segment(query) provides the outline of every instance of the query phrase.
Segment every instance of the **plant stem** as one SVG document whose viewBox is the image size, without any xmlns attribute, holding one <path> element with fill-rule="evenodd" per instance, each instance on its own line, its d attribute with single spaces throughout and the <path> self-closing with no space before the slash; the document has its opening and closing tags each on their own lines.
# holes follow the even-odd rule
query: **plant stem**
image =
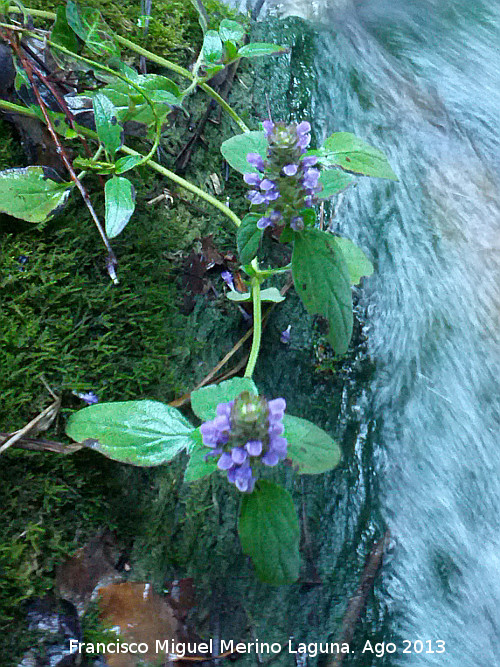
<svg viewBox="0 0 500 667">
<path fill-rule="evenodd" d="M 167 169 L 161 165 L 150 159 L 145 164 L 167 178 L 175 182 L 185 189 L 192 192 L 206 201 L 218 209 L 238 227 L 241 223 L 240 218 L 228 207 L 208 193 L 202 190 L 193 184 Z M 40 120 L 36 113 L 25 107 L 9 102 L 0 99 L 0 107 L 13 113 L 17 113 Z M 98 138 L 97 133 L 89 129 L 79 125 L 75 125 L 77 132 L 98 142 Z M 119 150 L 129 155 L 143 157 L 139 152 L 135 151 L 124 145 Z"/>
<path fill-rule="evenodd" d="M 195 76 L 188 70 L 159 56 L 127 39 L 117 34 L 112 35 L 119 43 L 140 55 L 142 55 L 152 62 L 169 69 L 184 77 L 193 81 Z M 244 133 L 250 131 L 244 122 L 226 101 L 213 89 L 205 83 L 200 82 L 199 87 L 203 90 L 221 106 L 235 122 Z M 52 12 L 25 8 L 27 13 L 35 17 L 56 20 L 56 14 Z M 21 9 L 16 6 L 10 6 L 8 10 L 11 13 L 22 13 Z"/>
<path fill-rule="evenodd" d="M 260 282 L 259 278 L 256 276 L 251 278 L 251 283 L 253 307 L 253 333 L 252 346 L 244 377 L 251 378 L 253 374 L 260 349 L 262 330 L 262 318 L 261 299 Z"/>
</svg>

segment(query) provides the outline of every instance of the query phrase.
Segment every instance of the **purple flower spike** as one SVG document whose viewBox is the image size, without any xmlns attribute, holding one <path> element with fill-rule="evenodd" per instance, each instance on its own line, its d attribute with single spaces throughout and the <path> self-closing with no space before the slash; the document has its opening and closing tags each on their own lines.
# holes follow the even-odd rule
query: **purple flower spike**
<svg viewBox="0 0 500 667">
<path fill-rule="evenodd" d="M 235 290 L 233 277 L 230 271 L 224 271 L 220 274 L 225 283 L 229 286 L 231 290 Z"/>
<path fill-rule="evenodd" d="M 245 182 L 249 185 L 255 186 L 259 186 L 261 182 L 262 178 L 258 173 L 252 172 L 253 173 L 248 173 L 244 174 L 243 178 Z"/>
<path fill-rule="evenodd" d="M 265 169 L 264 161 L 262 157 L 259 153 L 252 152 L 247 154 L 246 158 L 248 163 L 255 167 L 259 171 L 263 172 Z"/>
<path fill-rule="evenodd" d="M 298 169 L 298 165 L 294 164 L 288 164 L 283 167 L 283 173 L 288 176 L 293 176 L 297 173 Z"/>
<path fill-rule="evenodd" d="M 262 123 L 264 131 L 265 132 L 267 137 L 271 136 L 274 130 L 275 126 L 273 122 L 269 120 L 267 120 Z"/>
<path fill-rule="evenodd" d="M 284 427 L 282 421 L 286 404 L 285 400 L 280 398 L 269 401 L 248 392 L 242 392 L 234 401 L 219 404 L 216 409 L 217 415 L 213 420 L 203 423 L 200 428 L 204 444 L 212 450 L 205 457 L 205 461 L 209 457 L 217 458 L 217 466 L 219 470 L 226 472 L 228 481 L 236 486 L 242 492 L 251 494 L 255 485 L 254 467 L 259 465 L 274 466 L 287 456 L 287 440 L 283 436 Z"/>
</svg>

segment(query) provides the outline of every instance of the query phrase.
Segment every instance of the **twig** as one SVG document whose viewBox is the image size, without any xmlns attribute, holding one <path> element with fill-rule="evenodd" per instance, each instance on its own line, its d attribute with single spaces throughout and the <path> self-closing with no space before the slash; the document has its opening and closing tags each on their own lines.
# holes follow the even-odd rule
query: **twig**
<svg viewBox="0 0 500 667">
<path fill-rule="evenodd" d="M 375 578 L 381 567 L 385 550 L 390 537 L 390 532 L 387 530 L 383 538 L 376 543 L 369 554 L 366 564 L 361 577 L 360 583 L 355 593 L 351 598 L 349 602 L 343 619 L 339 642 L 339 644 L 351 644 L 357 623 L 366 606 L 368 596 L 373 586 Z M 338 667 L 342 664 L 345 653 L 337 653 L 336 656 L 328 660 L 327 667 Z"/>
<path fill-rule="evenodd" d="M 12 446 L 17 448 L 34 451 L 48 451 L 63 454 L 70 454 L 83 448 L 82 445 L 75 443 L 66 445 L 66 444 L 55 441 L 33 438 L 22 437 L 12 444 Z M 0 439 L 9 438 L 16 434 L 0 432 Z"/>
<path fill-rule="evenodd" d="M 60 407 L 61 399 L 57 398 L 54 402 L 40 413 L 21 429 L 13 434 L 7 434 L 7 439 L 0 447 L 0 454 L 1 454 L 18 441 L 20 440 L 39 424 L 45 420 L 45 429 L 47 426 L 47 420 L 49 424 L 55 417 Z"/>
</svg>

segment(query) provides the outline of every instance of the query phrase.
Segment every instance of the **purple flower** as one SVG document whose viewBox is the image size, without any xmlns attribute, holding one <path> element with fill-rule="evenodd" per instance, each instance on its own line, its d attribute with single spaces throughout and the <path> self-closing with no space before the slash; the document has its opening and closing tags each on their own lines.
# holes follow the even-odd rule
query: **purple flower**
<svg viewBox="0 0 500 667">
<path fill-rule="evenodd" d="M 301 161 L 302 166 L 305 168 L 311 167 L 317 164 L 318 159 L 317 156 L 311 155 L 303 158 Z"/>
<path fill-rule="evenodd" d="M 268 138 L 272 135 L 273 131 L 274 131 L 275 125 L 272 121 L 268 120 L 262 122 L 263 128 L 265 133 Z"/>
<path fill-rule="evenodd" d="M 320 175 L 320 170 L 313 168 L 309 168 L 305 173 L 304 177 L 302 181 L 304 187 L 308 189 L 313 189 L 317 186 Z"/>
<path fill-rule="evenodd" d="M 261 181 L 260 185 L 260 189 L 263 191 L 267 192 L 271 190 L 276 189 L 276 184 L 272 180 L 265 178 Z"/>
<path fill-rule="evenodd" d="M 296 130 L 297 134 L 299 137 L 310 133 L 311 129 L 311 124 L 307 121 L 302 121 L 298 126 L 297 124 Z"/>
<path fill-rule="evenodd" d="M 247 154 L 246 158 L 248 163 L 255 167 L 259 171 L 263 172 L 265 169 L 264 161 L 262 157 L 259 153 L 254 153 L 252 152 Z"/>
<path fill-rule="evenodd" d="M 304 225 L 303 218 L 300 216 L 293 216 L 290 222 L 290 227 L 295 231 L 301 231 L 304 229 Z"/>
<path fill-rule="evenodd" d="M 92 391 L 88 391 L 90 392 L 80 393 L 73 392 L 77 397 L 84 401 L 87 405 L 91 405 L 96 404 L 100 401 L 99 400 L 98 396 Z"/>
<path fill-rule="evenodd" d="M 263 216 L 258 220 L 256 224 L 259 229 L 264 229 L 268 227 L 272 227 L 274 226 L 272 221 L 269 217 Z"/>
<path fill-rule="evenodd" d="M 243 178 L 245 182 L 249 185 L 255 186 L 259 186 L 261 182 L 262 178 L 260 175 L 254 172 L 250 172 L 252 173 L 248 173 L 244 174 Z"/>
<path fill-rule="evenodd" d="M 294 164 L 288 164 L 283 167 L 283 173 L 288 176 L 293 176 L 297 173 L 298 169 L 298 165 Z"/>
<path fill-rule="evenodd" d="M 289 326 L 283 331 L 281 333 L 280 339 L 281 343 L 285 344 L 289 344 L 290 343 L 291 333 L 291 325 L 287 325 Z"/>
<path fill-rule="evenodd" d="M 217 466 L 219 470 L 227 472 L 228 481 L 234 484 L 242 492 L 251 493 L 254 489 L 256 478 L 253 470 L 260 465 L 274 466 L 287 457 L 287 439 L 283 437 L 284 427 L 282 422 L 286 405 L 285 399 L 280 398 L 269 401 L 244 391 L 234 401 L 219 404 L 216 411 L 217 415 L 213 420 L 203 423 L 200 428 L 204 445 L 212 450 L 206 455 L 217 457 Z"/>
<path fill-rule="evenodd" d="M 261 193 L 255 190 L 252 190 L 247 193 L 247 197 L 253 205 L 258 205 L 263 203 L 267 201 L 267 197 Z"/>
<path fill-rule="evenodd" d="M 221 273 L 221 276 L 225 283 L 229 286 L 231 290 L 235 290 L 233 277 L 231 272 L 226 270 Z"/>
</svg>

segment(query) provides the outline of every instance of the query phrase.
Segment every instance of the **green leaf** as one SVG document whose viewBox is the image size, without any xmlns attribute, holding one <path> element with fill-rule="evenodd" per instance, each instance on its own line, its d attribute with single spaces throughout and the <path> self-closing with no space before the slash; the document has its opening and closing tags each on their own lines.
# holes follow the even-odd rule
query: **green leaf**
<svg viewBox="0 0 500 667">
<path fill-rule="evenodd" d="M 191 435 L 193 442 L 190 452 L 190 458 L 184 474 L 184 482 L 189 483 L 203 478 L 217 471 L 217 458 L 209 457 L 205 462 L 205 456 L 210 452 L 210 448 L 203 444 L 201 432 L 198 427 Z"/>
<path fill-rule="evenodd" d="M 237 53 L 241 57 L 245 57 L 249 58 L 286 53 L 290 50 L 287 47 L 265 43 L 253 43 L 242 46 Z"/>
<path fill-rule="evenodd" d="M 107 60 L 120 57 L 120 50 L 117 44 L 114 40 L 110 29 L 102 18 L 101 14 L 97 9 L 88 7 L 80 8 L 71 0 L 68 0 L 66 7 L 66 17 L 69 25 L 78 36 L 84 41 L 86 45 L 91 51 Z"/>
<path fill-rule="evenodd" d="M 125 156 L 116 161 L 115 166 L 115 174 L 122 174 L 135 167 L 142 160 L 142 156 Z"/>
<path fill-rule="evenodd" d="M 101 403 L 85 408 L 72 415 L 68 421 L 65 433 L 74 440 L 101 453 L 111 459 L 138 466 L 155 466 L 169 461 L 183 449 L 189 449 L 192 445 L 191 435 L 194 428 L 177 409 L 157 401 L 144 400 L 120 402 Z"/>
<path fill-rule="evenodd" d="M 298 579 L 300 566 L 299 543 L 299 523 L 291 495 L 281 486 L 265 480 L 259 480 L 252 494 L 245 494 L 242 499 L 238 524 L 238 530 L 243 552 L 247 555 L 251 556 L 258 578 L 265 583 L 276 585 L 293 583 Z"/>
<path fill-rule="evenodd" d="M 223 44 L 218 32 L 214 30 L 209 30 L 205 33 L 204 37 L 202 49 L 205 62 L 212 63 L 221 60 L 223 53 Z"/>
<path fill-rule="evenodd" d="M 93 99 L 94 114 L 97 132 L 100 141 L 106 150 L 113 156 L 116 152 L 123 144 L 123 129 L 118 122 L 117 110 L 111 100 L 103 92 L 98 92 Z"/>
<path fill-rule="evenodd" d="M 227 19 L 223 19 L 220 24 L 219 29 L 219 33 L 220 37 L 223 42 L 229 41 L 230 42 L 235 42 L 241 41 L 244 37 L 246 33 L 245 28 L 239 23 L 233 20 Z"/>
<path fill-rule="evenodd" d="M 72 183 L 58 182 L 59 176 L 52 168 L 40 166 L 32 166 L 30 167 L 5 170 L 0 172 L 0 211 L 7 214 L 26 221 L 36 223 L 44 222 L 50 219 L 63 207 L 66 202 L 72 187 Z"/>
<path fill-rule="evenodd" d="M 353 319 L 350 281 L 348 269 L 341 250 L 332 235 L 315 229 L 307 229 L 300 233 L 296 233 L 292 261 L 292 273 L 296 290 L 309 313 L 322 315 L 327 318 L 329 325 L 328 339 L 337 354 L 346 353 L 352 334 Z"/>
<path fill-rule="evenodd" d="M 285 428 L 284 435 L 288 442 L 287 458 L 291 460 L 299 474 L 319 474 L 336 467 L 341 460 L 341 450 L 335 441 L 323 430 L 311 422 L 285 413 L 283 423 Z"/>
<path fill-rule="evenodd" d="M 208 29 L 208 18 L 207 13 L 203 4 L 200 0 L 191 0 L 191 2 L 198 14 L 199 23 L 203 33 L 205 33 Z"/>
<path fill-rule="evenodd" d="M 201 419 L 205 421 L 215 418 L 216 414 L 216 408 L 219 403 L 226 403 L 231 401 L 238 397 L 242 392 L 247 391 L 258 396 L 258 391 L 254 383 L 251 379 L 238 377 L 216 384 L 209 385 L 196 390 L 191 393 L 191 406 L 194 413 Z"/>
<path fill-rule="evenodd" d="M 62 5 L 56 9 L 56 20 L 52 28 L 50 39 L 50 41 L 62 46 L 67 49 L 74 52 L 79 53 L 80 49 L 80 43 L 75 33 L 70 26 L 67 20 L 66 13 L 66 7 Z"/>
<path fill-rule="evenodd" d="M 105 227 L 108 238 L 114 238 L 124 229 L 133 214 L 135 207 L 135 192 L 131 182 L 127 178 L 113 176 L 105 183 Z"/>
<path fill-rule="evenodd" d="M 281 295 L 278 289 L 274 287 L 272 287 L 262 290 L 261 291 L 261 301 L 266 302 L 270 302 L 279 303 L 285 300 L 285 297 Z M 247 302 L 252 301 L 251 292 L 243 293 L 233 291 L 229 291 L 226 295 L 228 299 L 234 302 Z"/>
<path fill-rule="evenodd" d="M 223 142 L 221 146 L 221 152 L 225 160 L 235 169 L 242 174 L 259 171 L 248 163 L 246 157 L 248 153 L 259 153 L 265 160 L 267 155 L 268 142 L 264 131 L 251 131 L 238 135 L 236 135 Z"/>
<path fill-rule="evenodd" d="M 225 53 L 224 56 L 224 62 L 227 63 L 234 60 L 238 59 L 238 48 L 233 42 L 229 41 L 225 41 L 224 44 Z"/>
<path fill-rule="evenodd" d="M 374 269 L 372 264 L 363 251 L 350 240 L 342 237 L 334 237 L 336 243 L 340 248 L 344 257 L 348 270 L 350 278 L 351 284 L 358 284 L 363 276 L 369 276 L 373 274 Z"/>
<path fill-rule="evenodd" d="M 352 184 L 356 182 L 353 178 L 339 169 L 330 169 L 328 170 L 323 170 L 320 175 L 319 182 L 323 187 L 323 190 L 318 193 L 318 199 L 327 199 L 343 191 Z"/>
<path fill-rule="evenodd" d="M 238 228 L 237 233 L 237 245 L 241 263 L 244 265 L 250 263 L 257 254 L 263 233 L 264 232 L 255 225 L 261 216 L 258 214 L 249 213 L 243 218 L 241 224 Z"/>
<path fill-rule="evenodd" d="M 383 152 L 373 147 L 353 134 L 346 132 L 339 132 L 331 135 L 325 142 L 324 147 L 315 152 L 319 157 L 319 162 L 329 166 L 339 166 L 347 171 L 358 174 L 394 180 L 398 180 Z"/>
</svg>

